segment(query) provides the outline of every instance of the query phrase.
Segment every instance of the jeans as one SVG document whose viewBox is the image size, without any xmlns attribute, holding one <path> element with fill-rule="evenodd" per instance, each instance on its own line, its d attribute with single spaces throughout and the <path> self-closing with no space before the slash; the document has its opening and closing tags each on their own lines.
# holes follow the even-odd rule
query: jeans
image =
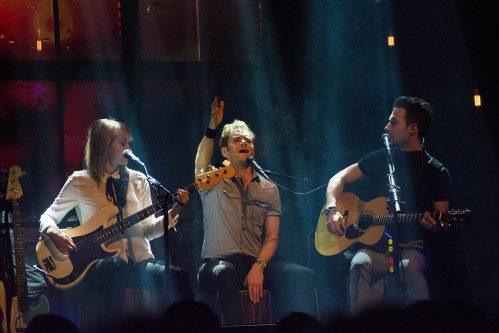
<svg viewBox="0 0 499 333">
<path fill-rule="evenodd" d="M 97 328 L 107 325 L 111 319 L 115 320 L 121 318 L 122 309 L 124 300 L 124 290 L 129 287 L 148 289 L 152 295 L 158 295 L 158 290 L 164 290 L 165 294 L 160 295 L 158 304 L 153 304 L 154 314 L 160 314 L 164 312 L 169 304 L 180 301 L 193 299 L 192 291 L 187 274 L 179 268 L 170 265 L 170 288 L 164 288 L 165 276 L 165 265 L 160 261 L 152 259 L 136 263 L 126 263 L 122 259 L 113 257 L 100 260 L 90 269 L 80 286 L 80 300 L 81 326 L 82 332 L 93 331 Z"/>
<path fill-rule="evenodd" d="M 315 276 L 312 270 L 303 266 L 290 263 L 270 261 L 264 271 L 264 288 L 272 291 L 272 310 L 277 320 L 292 312 L 303 312 L 314 316 L 318 315 L 315 285 Z M 217 292 L 220 305 L 224 315 L 224 319 L 227 324 L 237 324 L 241 322 L 241 310 L 239 304 L 238 290 L 245 289 L 244 282 L 247 274 L 256 260 L 254 257 L 242 255 L 234 255 L 226 258 L 212 259 L 205 259 L 198 272 L 198 280 L 201 290 L 206 291 Z"/>
<path fill-rule="evenodd" d="M 362 249 L 357 252 L 352 259 L 350 270 L 350 282 L 349 299 L 351 312 L 354 313 L 379 305 L 382 301 L 385 290 L 385 278 L 390 274 L 389 269 L 389 256 L 385 253 L 380 253 L 373 251 Z M 403 248 L 400 252 L 402 263 L 399 267 L 399 274 L 402 280 L 405 281 L 405 289 L 408 303 L 424 300 L 429 298 L 429 290 L 424 273 L 426 266 L 425 256 L 419 250 L 408 248 Z"/>
</svg>

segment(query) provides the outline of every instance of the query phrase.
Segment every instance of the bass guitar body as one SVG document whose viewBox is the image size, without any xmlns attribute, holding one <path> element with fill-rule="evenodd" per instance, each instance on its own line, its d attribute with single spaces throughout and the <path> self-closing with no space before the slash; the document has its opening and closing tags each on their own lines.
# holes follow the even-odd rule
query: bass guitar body
<svg viewBox="0 0 499 333">
<path fill-rule="evenodd" d="M 91 246 L 82 246 L 74 251 L 69 255 L 63 254 L 58 250 L 49 237 L 39 241 L 36 247 L 38 261 L 44 271 L 48 273 L 47 278 L 55 287 L 63 289 L 70 288 L 79 283 L 97 260 L 115 255 L 117 251 L 113 251 L 108 249 L 98 241 L 98 236 L 94 236 L 103 230 L 114 218 L 117 214 L 118 210 L 116 206 L 107 206 L 100 210 L 90 219 L 84 224 L 75 228 L 67 229 L 62 231 L 72 238 L 75 243 L 88 244 Z"/>
</svg>

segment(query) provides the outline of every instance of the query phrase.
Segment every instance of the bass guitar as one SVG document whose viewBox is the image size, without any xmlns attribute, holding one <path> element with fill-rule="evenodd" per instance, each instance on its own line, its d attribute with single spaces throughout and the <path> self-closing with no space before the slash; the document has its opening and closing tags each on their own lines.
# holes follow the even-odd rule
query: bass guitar
<svg viewBox="0 0 499 333">
<path fill-rule="evenodd" d="M 68 254 L 63 254 L 58 250 L 49 237 L 41 238 L 36 247 L 37 258 L 41 269 L 45 272 L 48 281 L 54 286 L 61 289 L 66 289 L 76 286 L 84 277 L 88 271 L 97 260 L 116 255 L 119 251 L 106 248 L 105 244 L 130 227 L 167 207 L 171 208 L 175 202 L 173 198 L 169 197 L 159 199 L 158 202 L 124 219 L 120 223 L 116 223 L 116 216 L 119 209 L 115 206 L 108 206 L 101 209 L 82 225 L 75 228 L 62 230 L 64 233 L 72 238 L 77 247 Z M 226 160 L 224 166 L 220 168 L 195 176 L 195 182 L 185 188 L 189 192 L 211 188 L 224 178 L 230 178 L 234 176 L 236 170 Z"/>
<path fill-rule="evenodd" d="M 36 316 L 42 314 L 47 314 L 50 310 L 48 300 L 44 295 L 40 295 L 36 306 L 30 306 L 27 290 L 26 270 L 25 265 L 23 234 L 23 229 L 21 225 L 21 214 L 20 205 L 18 201 L 23 193 L 19 182 L 19 178 L 22 174 L 22 169 L 18 166 L 12 166 L 10 169 L 7 190 L 6 199 L 11 202 L 12 208 L 12 217 L 14 237 L 14 248 L 16 269 L 15 270 L 16 297 L 13 297 L 11 306 L 10 319 L 6 332 L 12 333 L 23 332 L 31 320 Z"/>
<path fill-rule="evenodd" d="M 337 201 L 337 207 L 339 211 L 343 216 L 345 220 L 346 229 L 344 235 L 340 236 L 330 233 L 327 229 L 327 216 L 322 213 L 327 208 L 324 206 L 318 219 L 315 237 L 315 246 L 318 252 L 323 255 L 328 256 L 334 255 L 342 252 L 357 242 L 367 245 L 373 245 L 380 240 L 384 232 L 386 226 L 395 223 L 395 214 L 388 214 L 388 205 L 386 197 L 379 197 L 367 202 L 362 201 L 355 195 L 351 193 L 343 192 Z M 454 225 L 469 222 L 471 219 L 471 211 L 467 209 L 451 210 L 445 212 L 434 212 L 430 213 L 434 219 L 441 222 L 445 230 Z M 399 223 L 419 223 L 424 213 L 397 214 Z"/>
</svg>

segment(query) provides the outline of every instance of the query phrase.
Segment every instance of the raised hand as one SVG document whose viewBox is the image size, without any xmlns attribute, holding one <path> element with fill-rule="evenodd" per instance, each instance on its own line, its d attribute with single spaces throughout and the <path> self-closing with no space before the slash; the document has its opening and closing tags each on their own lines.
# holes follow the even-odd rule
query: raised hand
<svg viewBox="0 0 499 333">
<path fill-rule="evenodd" d="M 209 128 L 213 129 L 217 129 L 220 125 L 223 119 L 224 105 L 224 101 L 219 99 L 218 97 L 214 97 L 214 98 L 211 104 L 211 115 L 210 119 Z"/>
</svg>

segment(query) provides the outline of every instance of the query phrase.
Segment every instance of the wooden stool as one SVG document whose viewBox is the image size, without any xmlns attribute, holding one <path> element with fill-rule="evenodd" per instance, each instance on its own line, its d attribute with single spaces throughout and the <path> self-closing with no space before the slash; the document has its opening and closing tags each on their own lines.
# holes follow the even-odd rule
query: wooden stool
<svg viewBox="0 0 499 333">
<path fill-rule="evenodd" d="M 267 290 L 263 290 L 263 297 L 261 298 L 259 303 L 254 304 L 249 298 L 247 290 L 240 290 L 239 292 L 241 312 L 242 313 L 241 324 L 267 324 L 272 323 L 271 304 L 271 293 Z M 224 319 L 222 311 L 221 322 L 224 326 Z"/>
</svg>

